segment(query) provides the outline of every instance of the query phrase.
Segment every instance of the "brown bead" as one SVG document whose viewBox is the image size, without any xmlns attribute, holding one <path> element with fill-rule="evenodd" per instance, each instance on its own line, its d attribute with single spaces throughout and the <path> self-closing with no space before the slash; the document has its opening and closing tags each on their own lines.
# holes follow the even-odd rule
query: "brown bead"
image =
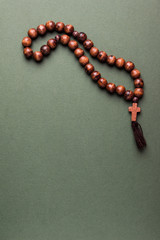
<svg viewBox="0 0 160 240">
<path fill-rule="evenodd" d="M 90 75 L 94 70 L 94 66 L 92 64 L 88 63 L 85 67 L 85 69 L 86 73 Z"/>
<path fill-rule="evenodd" d="M 62 35 L 60 41 L 63 45 L 67 45 L 70 40 L 70 37 L 67 35 Z"/>
<path fill-rule="evenodd" d="M 73 40 L 70 40 L 68 44 L 68 46 L 71 50 L 75 50 L 78 46 L 78 45 L 77 41 Z"/>
<path fill-rule="evenodd" d="M 40 24 L 37 28 L 38 34 L 40 35 L 44 35 L 45 34 L 47 30 L 44 24 Z"/>
<path fill-rule="evenodd" d="M 129 61 L 125 62 L 124 69 L 125 67 L 125 70 L 129 72 L 133 70 L 135 66 L 133 62 Z"/>
<path fill-rule="evenodd" d="M 125 60 L 122 58 L 118 58 L 115 63 L 115 65 L 119 68 L 123 68 L 125 63 Z"/>
<path fill-rule="evenodd" d="M 119 85 L 116 87 L 116 91 L 118 95 L 123 95 L 124 94 L 126 89 L 125 88 L 123 85 Z"/>
<path fill-rule="evenodd" d="M 97 56 L 99 52 L 98 48 L 94 47 L 93 46 L 90 50 L 90 54 L 92 57 L 96 57 Z"/>
<path fill-rule="evenodd" d="M 83 66 L 84 66 L 89 63 L 89 58 L 86 56 L 81 56 L 79 59 L 79 63 Z"/>
<path fill-rule="evenodd" d="M 60 42 L 61 36 L 60 35 L 56 35 L 55 38 L 55 39 L 57 43 Z"/>
<path fill-rule="evenodd" d="M 128 101 L 132 100 L 134 96 L 134 93 L 130 90 L 126 90 L 124 94 L 124 99 Z"/>
<path fill-rule="evenodd" d="M 102 51 L 100 51 L 97 56 L 97 57 L 99 61 L 104 63 L 104 61 L 105 63 L 107 59 L 107 55 L 106 52 Z"/>
<path fill-rule="evenodd" d="M 51 49 L 55 49 L 57 45 L 57 41 L 56 40 L 52 38 L 53 39 L 49 39 L 47 42 L 47 44 Z"/>
<path fill-rule="evenodd" d="M 137 97 L 133 97 L 132 102 L 137 103 L 138 103 L 139 98 Z"/>
<path fill-rule="evenodd" d="M 40 50 L 44 56 L 45 56 L 49 55 L 51 50 L 49 46 L 47 45 L 43 45 L 40 49 Z"/>
<path fill-rule="evenodd" d="M 134 84 L 136 88 L 143 88 L 144 84 L 143 80 L 141 79 L 143 78 L 138 78 L 134 80 Z"/>
<path fill-rule="evenodd" d="M 57 32 L 63 32 L 64 28 L 64 26 L 65 26 L 63 22 L 57 22 L 55 28 Z"/>
<path fill-rule="evenodd" d="M 77 58 L 81 57 L 82 55 L 83 57 L 84 51 L 84 50 L 80 48 L 76 48 L 78 49 L 75 49 L 74 53 Z"/>
<path fill-rule="evenodd" d="M 55 22 L 53 21 L 47 21 L 45 25 L 47 30 L 51 32 L 54 31 L 55 27 Z"/>
<path fill-rule="evenodd" d="M 73 31 L 72 36 L 76 39 L 79 33 L 77 32 L 79 31 Z"/>
<path fill-rule="evenodd" d="M 30 38 L 35 39 L 37 38 L 38 34 L 37 30 L 34 28 L 32 28 L 28 30 L 28 34 Z"/>
<path fill-rule="evenodd" d="M 28 58 L 32 57 L 33 53 L 33 50 L 29 47 L 25 47 L 23 52 L 26 58 Z"/>
<path fill-rule="evenodd" d="M 108 83 L 106 86 L 107 91 L 111 93 L 114 93 L 116 89 L 116 85 L 113 83 Z"/>
<path fill-rule="evenodd" d="M 134 93 L 135 96 L 139 98 L 141 98 L 143 96 L 144 92 L 145 91 L 141 88 L 135 88 Z"/>
<path fill-rule="evenodd" d="M 32 42 L 32 41 L 30 37 L 24 37 L 22 41 L 22 45 L 25 47 L 27 47 L 31 46 Z"/>
<path fill-rule="evenodd" d="M 98 84 L 100 88 L 105 88 L 107 84 L 107 80 L 105 78 L 101 78 L 98 80 Z"/>
<path fill-rule="evenodd" d="M 33 54 L 33 58 L 38 62 L 42 61 L 43 57 L 43 54 L 39 51 L 35 51 Z"/>
<path fill-rule="evenodd" d="M 92 80 L 96 82 L 97 81 L 101 78 L 101 75 L 99 71 L 93 71 L 91 74 L 91 76 Z"/>
<path fill-rule="evenodd" d="M 84 48 L 88 50 L 90 50 L 93 46 L 93 42 L 90 40 L 88 39 L 84 41 L 83 44 Z"/>
<path fill-rule="evenodd" d="M 114 65 L 116 61 L 116 57 L 113 55 L 109 55 L 107 58 L 106 62 L 110 65 Z"/>
<path fill-rule="evenodd" d="M 79 32 L 81 33 L 78 33 L 77 40 L 82 43 L 83 42 L 87 39 L 87 35 L 83 32 Z"/>
<path fill-rule="evenodd" d="M 131 77 L 135 79 L 135 78 L 139 78 L 140 76 L 140 71 L 137 69 L 133 69 L 131 72 Z"/>
<path fill-rule="evenodd" d="M 73 25 L 69 24 L 64 27 L 64 32 L 69 35 L 71 35 L 73 33 L 74 29 Z"/>
</svg>

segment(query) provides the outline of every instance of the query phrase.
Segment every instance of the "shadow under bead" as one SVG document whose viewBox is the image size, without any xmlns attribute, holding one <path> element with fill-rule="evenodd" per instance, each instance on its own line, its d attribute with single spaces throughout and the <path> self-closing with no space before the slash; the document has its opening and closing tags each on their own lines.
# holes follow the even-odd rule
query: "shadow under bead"
<svg viewBox="0 0 160 240">
<path fill-rule="evenodd" d="M 134 95 L 134 93 L 130 90 L 126 90 L 124 94 L 124 99 L 127 101 L 131 101 L 133 99 Z"/>
<path fill-rule="evenodd" d="M 40 49 L 40 50 L 44 56 L 48 56 L 50 54 L 51 48 L 47 45 L 43 45 Z"/>
<path fill-rule="evenodd" d="M 69 36 L 64 34 L 63 36 L 62 34 L 60 41 L 63 45 L 67 45 L 69 43 L 70 39 L 70 37 Z"/>
<path fill-rule="evenodd" d="M 100 78 L 97 83 L 99 84 L 97 85 L 101 88 L 106 88 L 107 82 L 108 81 L 104 78 Z"/>
<path fill-rule="evenodd" d="M 32 28 L 28 30 L 28 34 L 31 39 L 36 39 L 38 37 L 38 33 L 36 29 L 34 28 Z"/>
<path fill-rule="evenodd" d="M 37 31 L 39 35 L 45 35 L 45 34 L 47 30 L 44 24 L 40 24 L 37 28 Z"/>
<path fill-rule="evenodd" d="M 107 56 L 106 52 L 102 51 L 100 51 L 97 56 L 98 60 L 103 63 L 106 62 L 107 58 Z"/>
<path fill-rule="evenodd" d="M 78 49 L 75 49 L 74 53 L 77 58 L 78 58 L 84 55 L 84 50 L 80 48 L 76 48 Z"/>
<path fill-rule="evenodd" d="M 78 49 L 78 45 L 77 41 L 73 40 L 70 40 L 68 44 L 68 46 L 73 52 L 77 47 Z"/>
<path fill-rule="evenodd" d="M 47 21 L 45 25 L 46 29 L 50 32 L 53 32 L 55 29 L 55 22 L 53 21 Z"/>
<path fill-rule="evenodd" d="M 88 63 L 85 67 L 85 69 L 86 73 L 90 75 L 94 70 L 94 66 L 92 64 Z"/>
<path fill-rule="evenodd" d="M 97 82 L 101 77 L 101 75 L 99 71 L 94 71 L 91 73 L 91 77 L 93 81 Z"/>
<path fill-rule="evenodd" d="M 108 83 L 106 86 L 106 90 L 111 93 L 114 93 L 116 89 L 116 85 L 113 83 Z"/>
<path fill-rule="evenodd" d="M 59 32 L 63 32 L 64 30 L 65 25 L 64 24 L 63 22 L 57 22 L 55 28 L 56 31 Z"/>
</svg>

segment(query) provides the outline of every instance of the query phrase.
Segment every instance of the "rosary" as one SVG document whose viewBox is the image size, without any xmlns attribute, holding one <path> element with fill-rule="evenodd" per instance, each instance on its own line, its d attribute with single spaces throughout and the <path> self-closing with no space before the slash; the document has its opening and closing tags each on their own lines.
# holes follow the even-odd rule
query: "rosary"
<svg viewBox="0 0 160 240">
<path fill-rule="evenodd" d="M 142 149 L 146 146 L 146 142 L 144 138 L 142 129 L 140 125 L 137 121 L 137 113 L 141 111 L 141 108 L 137 106 L 139 100 L 143 95 L 144 91 L 143 90 L 144 81 L 140 77 L 140 70 L 136 69 L 134 63 L 130 61 L 126 61 L 122 58 L 117 58 L 113 55 L 107 55 L 105 51 L 100 51 L 96 48 L 91 40 L 87 39 L 87 35 L 83 32 L 79 32 L 75 31 L 73 25 L 66 25 L 62 22 L 57 22 L 49 21 L 44 25 L 42 24 L 37 27 L 37 29 L 33 28 L 29 29 L 28 36 L 23 38 L 22 43 L 24 47 L 24 51 L 23 52 L 26 58 L 32 58 L 37 62 L 42 61 L 44 57 L 50 54 L 51 50 L 54 50 L 57 46 L 60 43 L 69 47 L 71 51 L 73 51 L 79 62 L 84 68 L 87 74 L 90 75 L 91 79 L 98 84 L 99 87 L 105 89 L 112 94 L 115 92 L 120 96 L 123 96 L 126 101 L 132 101 L 132 106 L 129 107 L 128 110 L 131 114 L 131 124 L 138 149 Z M 129 72 L 134 81 L 134 85 L 135 87 L 134 91 L 126 90 L 124 86 L 120 85 L 117 86 L 113 83 L 108 83 L 106 79 L 101 76 L 100 72 L 95 70 L 93 65 L 89 63 L 89 58 L 84 55 L 84 50 L 78 46 L 78 42 L 82 44 L 84 48 L 88 51 L 93 58 L 97 58 L 101 63 L 106 63 L 111 66 L 115 65 L 118 68 L 123 68 L 128 72 Z M 52 38 L 47 41 L 47 44 L 42 46 L 39 51 L 34 52 L 31 48 L 32 40 L 36 39 L 40 35 L 45 35 L 47 31 L 51 32 L 55 31 L 59 33 L 66 33 L 62 35 L 56 35 L 55 38 Z M 77 40 L 71 40 L 69 36 L 73 36 L 72 37 Z"/>
</svg>

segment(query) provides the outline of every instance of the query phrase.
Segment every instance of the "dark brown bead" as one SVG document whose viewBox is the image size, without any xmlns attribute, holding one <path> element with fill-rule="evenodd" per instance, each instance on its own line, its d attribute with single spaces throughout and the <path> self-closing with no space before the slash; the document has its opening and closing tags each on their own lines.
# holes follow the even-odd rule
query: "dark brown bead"
<svg viewBox="0 0 160 240">
<path fill-rule="evenodd" d="M 116 87 L 116 91 L 118 95 L 123 95 L 124 94 L 126 89 L 125 88 L 123 85 L 119 85 Z"/>
<path fill-rule="evenodd" d="M 86 56 L 81 56 L 79 59 L 79 63 L 83 66 L 84 66 L 89 63 L 89 58 Z"/>
<path fill-rule="evenodd" d="M 37 38 L 38 34 L 37 30 L 34 28 L 32 28 L 28 30 L 28 34 L 30 38 L 35 39 Z"/>
<path fill-rule="evenodd" d="M 98 48 L 94 47 L 93 46 L 90 50 L 90 54 L 92 57 L 96 57 L 97 56 L 99 52 Z"/>
<path fill-rule="evenodd" d="M 63 45 L 67 45 L 70 40 L 70 37 L 67 35 L 62 35 L 60 41 Z"/>
<path fill-rule="evenodd" d="M 70 40 L 68 44 L 68 47 L 72 50 L 76 50 L 74 49 L 78 48 L 78 44 L 77 41 L 73 40 Z"/>
<path fill-rule="evenodd" d="M 106 62 L 110 65 L 114 65 L 116 61 L 116 57 L 113 55 L 109 55 L 107 58 Z"/>
<path fill-rule="evenodd" d="M 84 55 L 84 50 L 80 48 L 76 48 L 78 49 L 75 49 L 74 53 L 77 58 L 78 58 Z"/>
<path fill-rule="evenodd" d="M 82 43 L 83 42 L 87 39 L 87 35 L 83 32 L 79 32 L 81 33 L 78 33 L 77 40 Z"/>
<path fill-rule="evenodd" d="M 73 25 L 69 24 L 64 27 L 64 32 L 69 35 L 71 35 L 73 33 L 74 29 Z"/>
<path fill-rule="evenodd" d="M 52 38 L 53 39 L 49 39 L 47 42 L 47 44 L 51 49 L 55 49 L 57 45 L 57 41 L 56 40 Z"/>
<path fill-rule="evenodd" d="M 124 99 L 128 101 L 132 100 L 134 96 L 134 93 L 130 90 L 126 90 L 124 94 Z"/>
<path fill-rule="evenodd" d="M 139 98 L 141 98 L 143 96 L 144 92 L 145 91 L 141 88 L 135 88 L 134 93 L 135 96 Z"/>
<path fill-rule="evenodd" d="M 54 31 L 55 27 L 55 22 L 53 21 L 47 21 L 45 25 L 47 30 L 51 32 Z"/>
<path fill-rule="evenodd" d="M 77 32 L 79 31 L 73 31 L 72 36 L 76 39 L 79 33 Z"/>
<path fill-rule="evenodd" d="M 116 85 L 113 83 L 108 83 L 106 86 L 107 91 L 111 93 L 114 93 L 116 89 Z"/>
<path fill-rule="evenodd" d="M 131 72 L 131 77 L 135 79 L 140 77 L 140 71 L 137 69 L 133 69 Z"/>
<path fill-rule="evenodd" d="M 108 81 L 104 78 L 100 78 L 98 81 L 98 84 L 100 88 L 106 88 L 107 82 Z"/>
<path fill-rule="evenodd" d="M 133 97 L 132 102 L 137 103 L 138 103 L 139 98 L 137 97 Z"/>
<path fill-rule="evenodd" d="M 24 37 L 22 41 L 22 45 L 25 47 L 30 47 L 32 43 L 32 41 L 30 37 Z"/>
<path fill-rule="evenodd" d="M 124 66 L 125 70 L 129 72 L 133 70 L 135 66 L 133 62 L 129 61 L 127 61 Z"/>
<path fill-rule="evenodd" d="M 37 31 L 39 35 L 44 35 L 45 34 L 47 30 L 44 24 L 40 24 L 37 28 Z"/>
<path fill-rule="evenodd" d="M 40 50 L 44 56 L 46 56 L 50 54 L 51 48 L 47 45 L 43 45 L 40 49 Z"/>
<path fill-rule="evenodd" d="M 63 22 L 57 22 L 55 28 L 56 31 L 59 32 L 63 32 L 64 28 L 64 26 L 65 26 Z"/>
<path fill-rule="evenodd" d="M 119 68 L 123 68 L 125 63 L 125 60 L 123 58 L 120 58 L 116 59 L 115 65 Z"/>
<path fill-rule="evenodd" d="M 32 57 L 33 53 L 33 50 L 29 47 L 25 47 L 23 52 L 26 58 L 28 58 Z"/>
<path fill-rule="evenodd" d="M 102 51 L 100 51 L 97 56 L 97 57 L 99 61 L 104 63 L 104 61 L 105 63 L 107 59 L 107 55 L 106 52 Z"/>
<path fill-rule="evenodd" d="M 88 50 L 90 50 L 93 46 L 93 42 L 90 40 L 88 39 L 84 41 L 83 44 L 84 48 Z"/>
<path fill-rule="evenodd" d="M 38 62 L 42 61 L 43 57 L 43 54 L 39 51 L 35 51 L 33 54 L 33 58 Z"/>
<path fill-rule="evenodd" d="M 143 78 L 138 78 L 134 80 L 134 84 L 136 88 L 143 88 L 144 84 L 143 80 L 141 79 Z"/>
<path fill-rule="evenodd" d="M 101 78 L 101 75 L 99 71 L 93 71 L 91 74 L 91 76 L 92 80 L 96 82 L 97 81 Z"/>
<path fill-rule="evenodd" d="M 60 42 L 61 36 L 60 35 L 56 35 L 55 38 L 55 39 L 57 43 Z"/>
<path fill-rule="evenodd" d="M 88 63 L 85 67 L 85 69 L 86 73 L 90 75 L 94 70 L 94 66 L 92 64 Z"/>
</svg>

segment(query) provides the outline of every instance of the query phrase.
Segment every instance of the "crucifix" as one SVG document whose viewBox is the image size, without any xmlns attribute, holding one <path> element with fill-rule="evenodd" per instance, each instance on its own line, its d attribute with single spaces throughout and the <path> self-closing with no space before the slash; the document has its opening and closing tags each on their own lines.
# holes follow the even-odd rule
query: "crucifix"
<svg viewBox="0 0 160 240">
<path fill-rule="evenodd" d="M 137 115 L 137 113 L 141 111 L 141 108 L 139 107 L 137 107 L 137 103 L 133 103 L 132 106 L 131 105 L 128 109 L 128 111 L 132 113 L 131 117 L 131 121 L 136 121 Z"/>
</svg>

